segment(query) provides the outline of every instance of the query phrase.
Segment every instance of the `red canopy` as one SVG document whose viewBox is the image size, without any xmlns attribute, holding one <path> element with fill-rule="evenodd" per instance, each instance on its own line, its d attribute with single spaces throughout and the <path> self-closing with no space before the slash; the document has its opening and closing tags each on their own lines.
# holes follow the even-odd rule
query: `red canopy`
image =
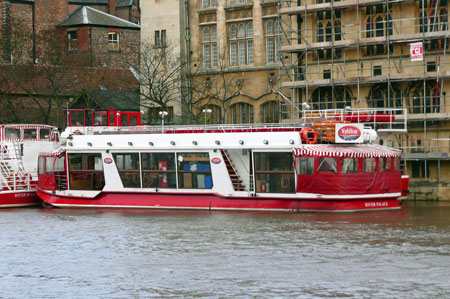
<svg viewBox="0 0 450 299">
<path fill-rule="evenodd" d="M 330 145 L 320 144 L 318 145 L 304 145 L 298 148 L 293 149 L 293 152 L 296 157 L 303 156 L 311 156 L 334 157 L 348 157 L 352 158 L 359 157 L 363 158 L 378 157 L 399 157 L 402 151 L 378 145 Z"/>
</svg>

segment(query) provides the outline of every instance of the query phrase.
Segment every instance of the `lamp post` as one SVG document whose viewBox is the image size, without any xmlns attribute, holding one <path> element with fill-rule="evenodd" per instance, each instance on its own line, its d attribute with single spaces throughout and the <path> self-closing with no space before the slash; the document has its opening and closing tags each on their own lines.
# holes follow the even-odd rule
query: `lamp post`
<svg viewBox="0 0 450 299">
<path fill-rule="evenodd" d="M 162 122 L 161 120 L 162 129 L 162 133 L 164 133 L 164 119 L 168 114 L 168 112 L 164 111 L 160 111 L 159 114 L 161 116 Z"/>
<path fill-rule="evenodd" d="M 212 113 L 212 109 L 203 109 L 202 111 L 204 114 L 204 118 L 205 126 L 206 128 L 206 115 Z"/>
</svg>

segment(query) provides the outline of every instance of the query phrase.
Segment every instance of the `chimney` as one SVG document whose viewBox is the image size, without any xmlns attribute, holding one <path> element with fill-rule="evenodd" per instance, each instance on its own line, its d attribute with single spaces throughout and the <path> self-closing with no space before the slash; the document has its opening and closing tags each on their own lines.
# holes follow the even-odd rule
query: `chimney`
<svg viewBox="0 0 450 299">
<path fill-rule="evenodd" d="M 116 0 L 108 0 L 108 13 L 112 15 L 115 15 L 116 5 Z"/>
</svg>

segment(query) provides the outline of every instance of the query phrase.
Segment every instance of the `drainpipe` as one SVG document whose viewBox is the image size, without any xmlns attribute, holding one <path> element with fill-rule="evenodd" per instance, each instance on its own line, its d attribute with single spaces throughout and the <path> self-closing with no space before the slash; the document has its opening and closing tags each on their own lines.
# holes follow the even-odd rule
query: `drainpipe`
<svg viewBox="0 0 450 299">
<path fill-rule="evenodd" d="M 187 86 L 188 108 L 190 114 L 192 111 L 192 97 L 191 76 L 191 67 L 190 46 L 190 33 L 189 12 L 189 0 L 185 0 L 184 2 L 185 10 L 185 26 L 186 54 L 186 76 Z M 190 123 L 191 119 L 191 115 L 189 114 L 188 122 L 189 121 Z"/>
</svg>

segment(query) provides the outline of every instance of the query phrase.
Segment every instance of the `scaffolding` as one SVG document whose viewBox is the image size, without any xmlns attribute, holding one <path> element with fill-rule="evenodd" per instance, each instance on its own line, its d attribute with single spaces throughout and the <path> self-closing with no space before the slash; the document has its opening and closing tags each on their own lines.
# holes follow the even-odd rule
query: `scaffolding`
<svg viewBox="0 0 450 299">
<path fill-rule="evenodd" d="M 280 0 L 278 4 L 282 41 L 279 46 L 281 59 L 280 76 L 280 90 L 286 97 L 280 110 L 290 114 L 284 118 L 302 118 L 302 103 L 307 102 L 312 109 L 373 108 L 406 108 L 408 115 L 408 134 L 382 134 L 383 144 L 403 150 L 403 157 L 409 167 L 413 169 L 417 161 L 424 165 L 421 175 L 427 181 L 430 177 L 428 163 L 437 163 L 437 181 L 441 183 L 441 163 L 449 163 L 450 141 L 450 110 L 447 92 L 450 88 L 450 60 L 447 54 L 449 50 L 450 32 L 448 28 L 448 0 L 300 0 L 294 1 Z M 422 44 L 423 56 L 422 60 L 412 60 L 410 54 L 411 44 Z M 414 169 L 405 170 L 414 176 Z"/>
</svg>

